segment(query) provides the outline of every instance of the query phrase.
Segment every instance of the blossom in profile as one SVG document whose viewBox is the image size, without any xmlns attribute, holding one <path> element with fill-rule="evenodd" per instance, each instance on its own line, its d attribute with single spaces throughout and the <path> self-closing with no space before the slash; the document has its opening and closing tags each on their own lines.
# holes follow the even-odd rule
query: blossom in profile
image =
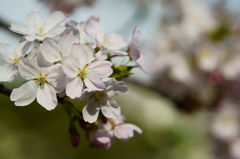
<svg viewBox="0 0 240 159">
<path fill-rule="evenodd" d="M 22 77 L 27 80 L 27 81 L 23 83 L 17 88 L 13 89 L 12 94 L 11 92 L 10 99 L 15 102 L 15 106 L 24 106 L 28 105 L 33 102 L 36 98 L 38 103 L 48 110 L 51 110 L 55 108 L 57 104 L 57 98 L 56 93 L 63 91 L 66 85 L 66 80 L 67 80 L 66 76 L 62 70 L 62 69 L 61 65 L 51 65 L 49 66 L 47 62 L 44 62 L 44 58 L 40 55 L 38 55 L 36 60 L 25 59 L 21 58 L 18 65 L 19 71 Z"/>
<path fill-rule="evenodd" d="M 96 121 L 98 117 L 100 110 L 105 117 L 109 118 L 113 118 L 120 115 L 121 111 L 120 107 L 116 102 L 113 97 L 114 96 L 119 95 L 127 91 L 128 89 L 124 82 L 122 81 L 118 81 L 115 79 L 106 79 L 104 83 L 105 83 L 106 87 L 104 90 L 100 91 L 90 91 L 87 89 L 85 90 L 83 95 L 80 99 L 83 101 L 87 100 L 90 96 L 90 98 L 86 105 L 83 109 L 83 117 L 86 122 L 92 123 Z"/>
<path fill-rule="evenodd" d="M 106 150 L 108 150 L 113 144 L 113 143 L 115 140 L 117 138 L 123 141 L 127 141 L 132 137 L 134 136 L 134 131 L 138 132 L 140 135 L 142 132 L 142 130 L 137 126 L 133 124 L 128 123 L 124 123 L 125 119 L 126 120 L 124 116 L 123 115 L 119 115 L 119 116 L 109 119 L 105 118 L 104 120 L 103 118 L 98 120 L 98 129 L 91 132 L 89 136 L 88 137 L 89 143 L 90 141 L 90 146 L 98 148 L 102 148 Z"/>
<path fill-rule="evenodd" d="M 145 54 L 141 51 L 139 46 L 138 44 L 138 40 L 141 34 L 141 31 L 139 30 L 139 26 L 136 26 L 134 29 L 133 34 L 132 41 L 131 41 L 128 49 L 129 55 L 132 61 L 133 60 L 145 73 L 149 74 L 149 71 L 146 70 L 146 63 Z"/>
<path fill-rule="evenodd" d="M 95 20 L 91 20 L 87 22 L 85 27 L 85 31 L 99 48 L 102 53 L 110 53 L 114 55 L 127 55 L 127 53 L 123 51 L 119 51 L 128 45 L 127 44 L 124 40 L 124 37 L 118 34 L 110 34 L 109 36 L 105 35 L 104 31 L 101 25 Z"/>
<path fill-rule="evenodd" d="M 134 136 L 134 131 L 138 132 L 140 135 L 142 132 L 142 130 L 137 126 L 133 124 L 128 123 L 124 123 L 126 119 L 123 115 L 121 115 L 114 118 L 110 119 L 105 123 L 101 122 L 100 125 L 100 127 L 107 131 L 111 136 L 117 138 L 121 140 L 126 141 L 132 137 Z"/>
<path fill-rule="evenodd" d="M 19 59 L 27 55 L 27 51 L 31 45 L 32 43 L 25 40 L 24 36 L 19 42 L 17 46 L 16 50 L 9 46 L 4 44 L 0 44 L 0 71 L 1 75 L 0 77 L 0 81 L 7 82 L 11 82 L 19 75 L 18 66 Z M 39 47 L 34 47 L 33 51 L 34 50 L 35 50 Z"/>
<path fill-rule="evenodd" d="M 85 50 L 83 44 L 82 46 L 79 42 L 78 44 L 73 44 L 72 47 L 72 54 L 68 56 L 62 60 L 62 64 L 63 70 L 68 77 L 69 79 L 66 88 L 66 95 L 73 99 L 75 98 L 79 98 L 82 94 L 84 88 L 87 87 L 89 90 L 94 91 L 102 91 L 106 87 L 104 83 L 101 79 L 108 78 L 108 76 L 112 74 L 112 63 L 108 61 L 93 61 L 95 60 L 94 56 L 89 55 L 91 54 L 93 55 L 94 51 L 95 50 L 91 49 Z"/>
<path fill-rule="evenodd" d="M 35 41 L 33 40 L 43 41 L 46 37 L 53 38 L 61 34 L 65 29 L 65 27 L 57 26 L 59 24 L 65 20 L 66 20 L 66 16 L 60 11 L 56 11 L 51 15 L 50 16 L 46 22 L 45 23 L 40 13 L 38 12 L 29 12 L 26 18 L 26 26 L 28 27 L 25 27 L 17 23 L 12 23 L 10 29 L 12 31 L 17 33 L 22 34 L 26 36 L 25 38 L 29 41 Z"/>
</svg>

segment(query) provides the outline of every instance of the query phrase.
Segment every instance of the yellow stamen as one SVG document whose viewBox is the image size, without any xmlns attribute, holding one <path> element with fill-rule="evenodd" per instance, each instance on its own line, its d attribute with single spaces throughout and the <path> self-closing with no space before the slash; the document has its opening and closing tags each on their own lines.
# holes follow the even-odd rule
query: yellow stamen
<svg viewBox="0 0 240 159">
<path fill-rule="evenodd" d="M 105 37 L 104 38 L 102 44 L 105 45 L 111 42 Z"/>
<path fill-rule="evenodd" d="M 108 102 L 107 101 L 107 93 L 103 91 L 95 91 L 95 96 L 99 101 L 101 104 Z"/>
<path fill-rule="evenodd" d="M 13 65 L 15 65 L 19 62 L 19 58 L 14 58 L 12 64 Z"/>
<path fill-rule="evenodd" d="M 47 83 L 47 73 L 46 75 L 42 75 L 41 72 L 38 77 L 36 79 L 39 84 L 39 85 L 43 85 L 43 84 Z"/>
<path fill-rule="evenodd" d="M 89 67 L 88 69 L 88 64 L 86 65 L 82 68 L 79 68 L 79 72 L 78 76 L 82 78 L 87 78 L 85 77 L 89 74 L 88 71 Z"/>
</svg>

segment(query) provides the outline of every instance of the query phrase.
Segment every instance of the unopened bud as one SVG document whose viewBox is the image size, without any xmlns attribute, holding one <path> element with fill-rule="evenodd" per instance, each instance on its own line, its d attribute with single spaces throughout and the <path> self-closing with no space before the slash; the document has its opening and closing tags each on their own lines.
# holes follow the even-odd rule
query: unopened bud
<svg viewBox="0 0 240 159">
<path fill-rule="evenodd" d="M 80 136 L 78 132 L 75 132 L 75 134 L 71 134 L 70 138 L 71 136 L 71 142 L 73 147 L 77 147 L 79 144 L 80 140 Z"/>
</svg>

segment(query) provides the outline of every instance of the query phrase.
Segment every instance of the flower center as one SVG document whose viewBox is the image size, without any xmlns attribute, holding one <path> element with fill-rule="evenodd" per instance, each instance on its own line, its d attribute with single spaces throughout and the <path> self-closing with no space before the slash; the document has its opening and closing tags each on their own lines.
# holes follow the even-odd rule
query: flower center
<svg viewBox="0 0 240 159">
<path fill-rule="evenodd" d="M 106 37 L 104 37 L 102 44 L 105 45 L 111 42 L 110 41 L 107 37 Z"/>
<path fill-rule="evenodd" d="M 17 65 L 18 61 L 19 63 L 19 58 L 15 58 L 12 60 L 12 64 L 10 65 Z"/>
<path fill-rule="evenodd" d="M 36 23 L 35 28 L 38 36 L 44 37 L 44 33 L 43 32 L 45 24 L 46 23 L 42 23 L 37 25 Z"/>
<path fill-rule="evenodd" d="M 47 75 L 48 74 L 44 75 L 40 73 L 36 79 L 36 80 L 40 86 L 46 83 L 47 83 Z"/>
<path fill-rule="evenodd" d="M 79 71 L 78 76 L 82 78 L 85 78 L 89 73 L 88 74 L 89 67 L 88 69 L 88 64 L 86 65 L 82 68 L 79 68 Z"/>
<path fill-rule="evenodd" d="M 107 93 L 103 91 L 95 91 L 94 94 L 95 92 L 95 97 L 99 100 L 101 104 L 104 103 L 108 102 L 107 101 Z"/>
</svg>

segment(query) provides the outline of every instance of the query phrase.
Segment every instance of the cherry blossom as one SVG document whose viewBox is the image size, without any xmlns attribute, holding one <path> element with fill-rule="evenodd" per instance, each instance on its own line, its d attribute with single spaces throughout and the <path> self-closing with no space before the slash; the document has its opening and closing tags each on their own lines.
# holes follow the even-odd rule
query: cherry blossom
<svg viewBox="0 0 240 159">
<path fill-rule="evenodd" d="M 73 44 L 72 47 L 72 54 L 67 57 L 63 59 L 62 63 L 63 67 L 63 71 L 65 72 L 69 79 L 66 88 L 66 94 L 71 98 L 79 98 L 82 94 L 84 87 L 87 87 L 89 90 L 94 91 L 99 91 L 103 90 L 106 86 L 105 85 L 101 79 L 106 78 L 110 75 L 112 74 L 112 63 L 107 61 L 94 61 L 94 56 L 89 56 L 94 53 L 93 49 L 91 49 L 85 50 L 83 46 L 79 43 L 77 44 Z"/>
<path fill-rule="evenodd" d="M 32 43 L 25 40 L 24 36 L 19 42 L 17 46 L 16 50 L 15 50 L 11 47 L 5 44 L 0 44 L 0 73 L 1 71 L 0 81 L 7 82 L 11 82 L 19 75 L 18 66 L 19 59 L 27 55 L 26 53 Z M 37 49 L 35 46 L 34 50 Z"/>
<path fill-rule="evenodd" d="M 44 62 L 44 58 L 43 57 L 38 55 L 37 57 L 38 59 L 34 61 L 33 60 L 25 59 L 21 58 L 18 65 L 19 71 L 22 77 L 27 80 L 27 81 L 23 83 L 17 88 L 13 89 L 12 94 L 11 92 L 10 99 L 15 102 L 15 106 L 24 106 L 28 105 L 34 101 L 36 97 L 37 98 L 37 102 L 41 105 L 47 110 L 51 110 L 55 108 L 57 104 L 57 100 L 56 93 L 60 92 L 65 88 L 66 84 L 66 76 L 62 70 L 62 69 L 61 65 L 54 65 L 48 66 L 46 62 Z M 47 67 L 40 67 L 40 65 L 43 66 L 45 65 Z"/>
<path fill-rule="evenodd" d="M 90 37 L 98 46 L 99 47 L 101 52 L 104 53 L 110 53 L 116 55 L 127 55 L 127 53 L 120 50 L 127 46 L 127 44 L 124 40 L 123 36 L 122 36 L 118 34 L 110 34 L 109 36 L 105 35 L 104 31 L 102 27 L 98 22 L 94 20 L 91 20 L 86 23 L 85 30 L 86 32 Z"/>
<path fill-rule="evenodd" d="M 87 104 L 83 109 L 83 117 L 86 122 L 92 123 L 96 121 L 98 117 L 100 111 L 100 109 L 104 116 L 108 118 L 112 118 L 120 115 L 121 113 L 120 107 L 112 97 L 118 95 L 119 95 L 127 91 L 127 87 L 124 82 L 120 81 L 118 81 L 115 79 L 108 79 L 103 82 L 107 85 L 106 89 L 102 91 L 90 91 L 86 89 L 81 99 L 83 101 L 87 100 L 90 96 L 91 97 Z"/>
<path fill-rule="evenodd" d="M 28 27 L 23 27 L 23 26 L 17 23 L 12 23 L 11 26 L 10 30 L 17 33 L 22 34 L 27 36 L 25 38 L 29 41 L 34 41 L 35 39 L 39 41 L 43 41 L 45 37 L 53 38 L 61 34 L 65 29 L 65 27 L 56 26 L 59 24 L 65 20 L 66 20 L 66 16 L 61 12 L 60 11 L 56 11 L 51 15 L 50 16 L 46 22 L 45 23 L 40 13 L 38 12 L 29 12 L 26 18 L 26 26 Z"/>
<path fill-rule="evenodd" d="M 149 72 L 150 71 L 146 70 L 146 65 L 145 54 L 141 51 L 139 46 L 138 44 L 138 40 L 141 34 L 141 31 L 139 30 L 139 26 L 137 26 L 134 28 L 132 40 L 130 43 L 129 48 L 129 54 L 131 59 L 136 62 L 136 63 L 145 73 L 149 74 Z"/>
</svg>

